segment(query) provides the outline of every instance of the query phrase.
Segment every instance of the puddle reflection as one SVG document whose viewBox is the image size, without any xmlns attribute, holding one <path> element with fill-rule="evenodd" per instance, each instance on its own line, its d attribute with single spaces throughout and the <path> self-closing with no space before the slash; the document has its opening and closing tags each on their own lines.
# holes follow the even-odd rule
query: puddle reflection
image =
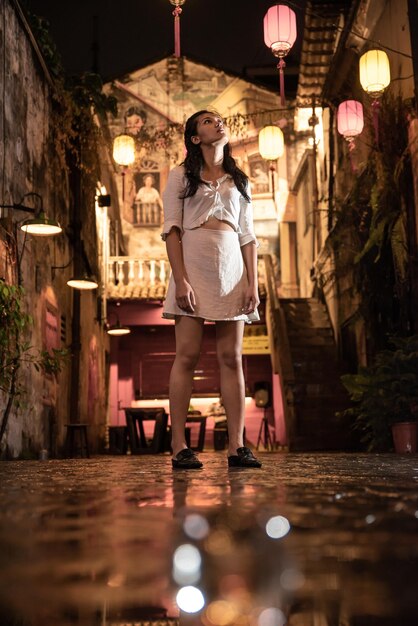
<svg viewBox="0 0 418 626">
<path fill-rule="evenodd" d="M 416 585 L 418 566 L 417 471 L 412 460 L 395 468 L 392 456 L 377 463 L 370 457 L 354 470 L 349 457 L 281 455 L 268 463 L 265 471 L 228 471 L 221 456 L 208 454 L 205 472 L 172 472 L 167 459 L 102 459 L 5 464 L 0 490 L 3 505 L 0 512 L 0 626 L 130 625 L 239 626 L 390 626 L 417 626 Z"/>
</svg>

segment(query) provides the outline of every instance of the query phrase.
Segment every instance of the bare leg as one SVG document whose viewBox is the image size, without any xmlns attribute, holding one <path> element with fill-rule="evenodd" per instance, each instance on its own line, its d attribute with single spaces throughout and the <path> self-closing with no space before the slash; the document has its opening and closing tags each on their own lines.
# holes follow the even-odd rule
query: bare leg
<svg viewBox="0 0 418 626">
<path fill-rule="evenodd" d="M 173 456 L 176 456 L 179 451 L 187 447 L 185 439 L 185 423 L 188 411 L 192 389 L 194 369 L 199 358 L 203 328 L 203 319 L 187 316 L 177 316 L 175 328 L 176 338 L 176 354 L 170 375 L 169 390 L 170 413 L 171 417 Z"/>
<path fill-rule="evenodd" d="M 217 349 L 217 354 L 220 370 L 221 393 L 227 416 L 229 442 L 228 455 L 236 455 L 236 450 L 244 445 L 243 440 L 245 401 L 245 386 L 242 365 L 242 341 L 244 325 L 244 321 L 225 321 L 216 323 Z"/>
</svg>

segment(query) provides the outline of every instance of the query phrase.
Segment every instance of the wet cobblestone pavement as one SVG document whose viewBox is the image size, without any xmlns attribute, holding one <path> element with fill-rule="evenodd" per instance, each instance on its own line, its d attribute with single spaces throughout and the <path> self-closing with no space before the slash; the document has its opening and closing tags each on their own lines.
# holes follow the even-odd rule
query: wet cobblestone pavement
<svg viewBox="0 0 418 626">
<path fill-rule="evenodd" d="M 202 453 L 204 471 L 172 471 L 169 456 L 105 457 L 85 459 L 3 462 L 0 467 L 0 625 L 44 626 L 140 624 L 163 611 L 175 618 L 181 605 L 180 623 L 210 626 L 328 626 L 410 626 L 418 624 L 418 455 L 260 453 L 262 470 L 228 470 L 224 453 Z"/>
</svg>

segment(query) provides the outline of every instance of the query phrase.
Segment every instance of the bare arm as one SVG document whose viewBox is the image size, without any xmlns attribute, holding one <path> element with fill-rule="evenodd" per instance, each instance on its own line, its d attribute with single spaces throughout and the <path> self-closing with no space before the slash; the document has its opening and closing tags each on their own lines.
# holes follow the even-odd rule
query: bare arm
<svg viewBox="0 0 418 626">
<path fill-rule="evenodd" d="M 182 309 L 189 312 L 194 312 L 195 298 L 193 290 L 188 281 L 184 264 L 182 246 L 179 229 L 175 227 L 169 233 L 166 238 L 166 245 L 167 253 L 172 270 L 174 280 L 176 287 L 176 301 L 178 306 Z"/>
<path fill-rule="evenodd" d="M 244 313 L 247 314 L 251 313 L 256 309 L 259 304 L 258 285 L 257 258 L 257 250 L 255 242 L 249 242 L 241 247 L 242 254 L 247 273 L 248 281 L 249 284 L 246 292 L 244 306 Z"/>
</svg>

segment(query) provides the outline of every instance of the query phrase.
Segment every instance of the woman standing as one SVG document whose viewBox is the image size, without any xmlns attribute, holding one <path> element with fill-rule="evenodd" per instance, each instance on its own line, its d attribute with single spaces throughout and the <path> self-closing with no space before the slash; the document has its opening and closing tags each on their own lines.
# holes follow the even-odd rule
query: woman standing
<svg viewBox="0 0 418 626">
<path fill-rule="evenodd" d="M 247 176 L 239 169 L 231 155 L 222 119 L 218 114 L 204 110 L 196 113 L 187 120 L 184 134 L 187 153 L 184 163 L 171 171 L 163 197 L 165 219 L 162 237 L 166 243 L 168 256 L 172 270 L 162 317 L 175 319 L 176 354 L 170 377 L 169 394 L 172 430 L 173 468 L 192 469 L 201 468 L 202 464 L 195 453 L 187 447 L 185 439 L 185 423 L 191 395 L 194 370 L 199 358 L 204 320 L 216 322 L 216 345 L 220 374 L 221 394 L 227 416 L 229 440 L 228 465 L 242 467 L 261 467 L 261 464 L 243 443 L 245 388 L 242 366 L 242 343 L 244 323 L 258 320 L 257 244 L 253 229 L 251 201 Z"/>
</svg>

